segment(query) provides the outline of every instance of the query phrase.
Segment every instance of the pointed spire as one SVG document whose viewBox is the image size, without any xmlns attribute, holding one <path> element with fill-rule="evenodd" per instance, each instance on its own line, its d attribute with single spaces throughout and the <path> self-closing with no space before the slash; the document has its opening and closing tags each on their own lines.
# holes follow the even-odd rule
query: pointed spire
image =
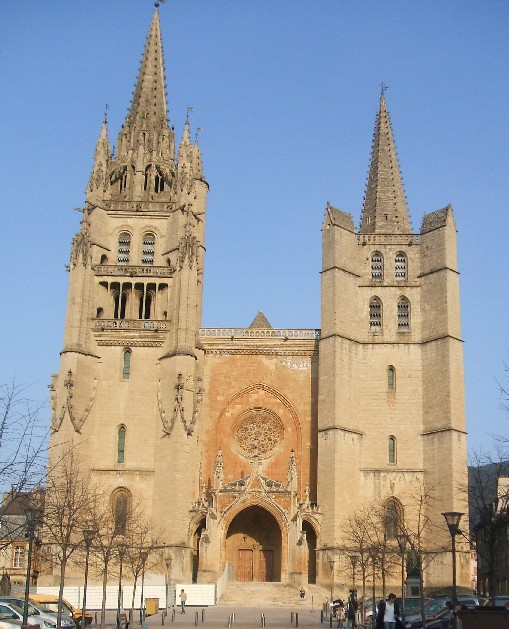
<svg viewBox="0 0 509 629">
<path fill-rule="evenodd" d="M 389 115 L 386 108 L 385 95 L 385 88 L 382 88 L 373 141 L 371 160 L 361 220 L 360 233 L 383 233 L 387 234 L 412 233 L 412 229 L 401 176 L 397 156 Z"/>
<path fill-rule="evenodd" d="M 169 129 L 167 116 L 163 52 L 160 28 L 159 14 L 156 7 L 145 46 L 130 109 L 118 138 L 117 149 L 117 157 L 130 155 L 135 158 L 141 145 L 144 151 L 154 151 L 160 155 L 162 149 L 171 154 L 173 149 L 172 140 L 173 135 Z M 170 139 L 170 147 L 166 146 Z"/>
<path fill-rule="evenodd" d="M 98 142 L 97 141 L 94 157 L 94 164 L 87 189 L 87 197 L 90 200 L 97 195 L 101 199 L 105 188 L 106 177 L 108 173 L 111 159 L 111 146 L 108 138 L 107 125 L 107 115 L 105 114 Z"/>
</svg>

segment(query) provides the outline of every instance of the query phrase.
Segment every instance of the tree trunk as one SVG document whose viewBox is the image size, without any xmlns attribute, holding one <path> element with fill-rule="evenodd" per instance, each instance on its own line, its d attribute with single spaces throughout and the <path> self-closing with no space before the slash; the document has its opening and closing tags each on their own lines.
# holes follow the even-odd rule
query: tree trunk
<svg viewBox="0 0 509 629">
<path fill-rule="evenodd" d="M 61 629 L 62 609 L 62 604 L 63 592 L 65 580 L 65 575 L 67 560 L 67 556 L 64 551 L 63 555 L 60 568 L 60 573 L 59 590 L 58 599 L 57 622 L 57 629 Z"/>
<path fill-rule="evenodd" d="M 102 597 L 101 616 L 101 620 L 100 629 L 105 629 L 105 620 L 106 604 L 107 588 L 108 574 L 109 554 L 105 558 L 102 586 Z"/>
</svg>

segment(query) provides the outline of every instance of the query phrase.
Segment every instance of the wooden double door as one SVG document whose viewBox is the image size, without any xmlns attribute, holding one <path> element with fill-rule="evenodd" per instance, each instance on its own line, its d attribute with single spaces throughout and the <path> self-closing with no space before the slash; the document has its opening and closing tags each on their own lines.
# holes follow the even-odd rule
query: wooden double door
<svg viewBox="0 0 509 629">
<path fill-rule="evenodd" d="M 262 549 L 257 550 L 240 548 L 238 551 L 236 580 L 245 582 L 255 581 L 273 581 L 274 575 L 274 551 Z"/>
</svg>

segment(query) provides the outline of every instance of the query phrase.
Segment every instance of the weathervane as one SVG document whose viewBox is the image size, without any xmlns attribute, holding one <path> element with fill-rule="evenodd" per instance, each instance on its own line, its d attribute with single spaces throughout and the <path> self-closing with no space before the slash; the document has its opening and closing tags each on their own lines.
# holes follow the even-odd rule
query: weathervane
<svg viewBox="0 0 509 629">
<path fill-rule="evenodd" d="M 186 122 L 189 122 L 189 114 L 193 112 L 194 110 L 194 108 L 189 106 L 187 108 Z"/>
<path fill-rule="evenodd" d="M 383 95 L 388 88 L 389 90 L 389 86 L 382 82 L 380 85 L 381 87 L 381 92 Z"/>
<path fill-rule="evenodd" d="M 156 0 L 154 3 L 155 8 L 158 8 L 160 5 L 161 4 L 165 2 L 165 0 Z"/>
</svg>

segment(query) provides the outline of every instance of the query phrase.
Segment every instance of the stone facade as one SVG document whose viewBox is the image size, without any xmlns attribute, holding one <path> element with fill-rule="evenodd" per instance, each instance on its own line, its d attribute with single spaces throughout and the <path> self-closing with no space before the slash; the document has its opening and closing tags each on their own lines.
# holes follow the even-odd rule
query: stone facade
<svg viewBox="0 0 509 629">
<path fill-rule="evenodd" d="M 178 150 L 166 115 L 165 84 L 158 10 L 151 24 L 131 109 L 119 134 L 113 158 L 105 120 L 97 146 L 80 229 L 72 244 L 66 326 L 60 371 L 52 380 L 51 465 L 69 445 L 87 449 L 83 461 L 116 509 L 116 496 L 140 497 L 164 544 L 160 570 L 164 572 L 164 556 L 171 557 L 174 580 L 214 582 L 229 562 L 238 580 L 328 583 L 331 576 L 346 587 L 352 572 L 347 556 L 357 550 L 344 540 L 349 516 L 370 505 L 397 504 L 401 520 L 411 525 L 416 518 L 407 498 L 417 487 L 436 488 L 438 493 L 427 514 L 437 525 L 440 552 L 425 576 L 427 586 L 450 583 L 449 537 L 441 511 L 467 509 L 454 488 L 466 479 L 466 442 L 463 393 L 463 368 L 455 224 L 451 207 L 424 216 L 419 234 L 412 231 L 383 92 L 377 119 L 371 164 L 360 230 L 355 229 L 352 217 L 327 205 L 323 223 L 322 330 L 275 330 L 260 312 L 248 329 L 201 329 L 201 314 L 207 186 L 196 141 L 192 144 L 187 120 Z M 459 582 L 468 583 L 468 552 L 459 562 Z M 335 556 L 335 573 L 330 575 L 329 558 Z"/>
</svg>

